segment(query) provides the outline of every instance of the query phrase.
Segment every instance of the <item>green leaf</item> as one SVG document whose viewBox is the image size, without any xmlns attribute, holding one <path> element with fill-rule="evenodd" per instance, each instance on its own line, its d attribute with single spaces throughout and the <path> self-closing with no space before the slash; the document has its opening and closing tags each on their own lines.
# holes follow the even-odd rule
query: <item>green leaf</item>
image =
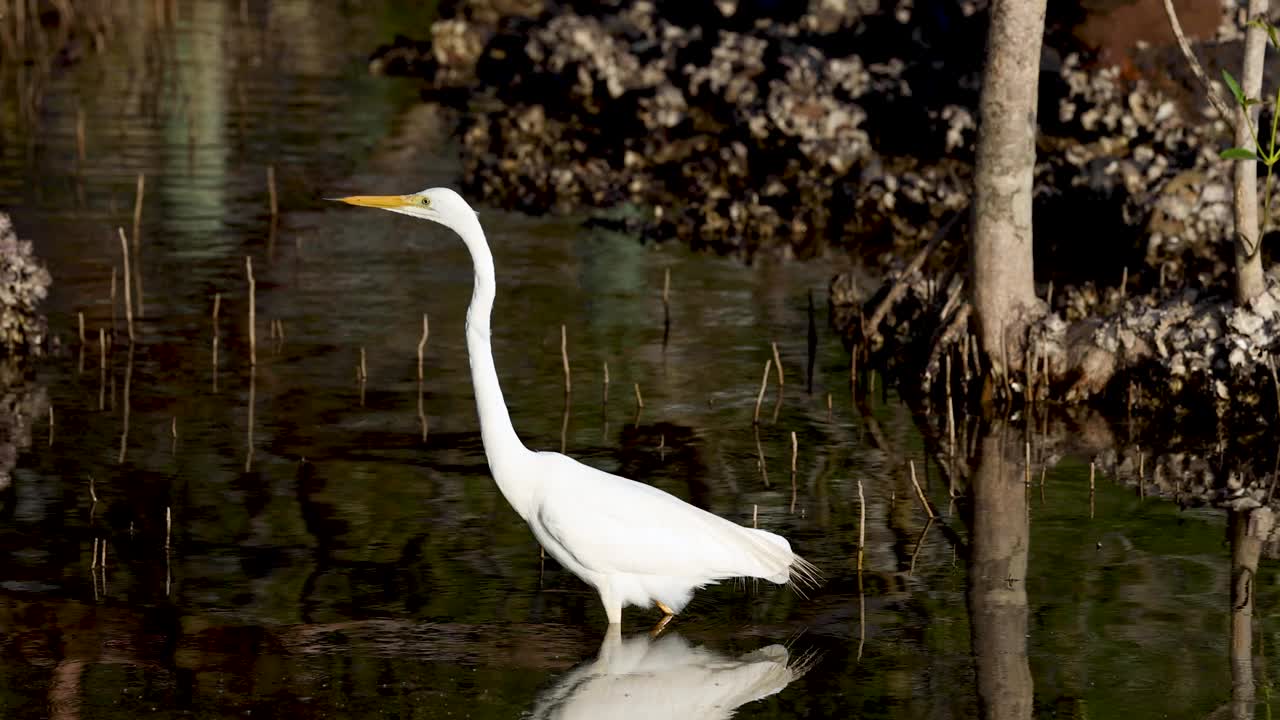
<svg viewBox="0 0 1280 720">
<path fill-rule="evenodd" d="M 1254 152 L 1245 148 L 1236 147 L 1223 150 L 1220 154 L 1220 159 L 1233 160 L 1257 160 L 1258 158 Z"/>
<path fill-rule="evenodd" d="M 1243 91 L 1232 75 L 1228 71 L 1224 69 L 1222 73 L 1224 80 L 1230 89 L 1238 104 L 1245 106 L 1246 100 Z"/>
<path fill-rule="evenodd" d="M 1265 28 L 1273 48 L 1280 49 L 1280 39 L 1278 39 L 1276 27 L 1266 22 Z"/>
</svg>

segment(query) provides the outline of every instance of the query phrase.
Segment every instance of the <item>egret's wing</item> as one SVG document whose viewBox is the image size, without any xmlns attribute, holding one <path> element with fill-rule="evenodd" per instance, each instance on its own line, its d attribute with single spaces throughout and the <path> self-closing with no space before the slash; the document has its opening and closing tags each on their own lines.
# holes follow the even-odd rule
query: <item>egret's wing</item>
<svg viewBox="0 0 1280 720">
<path fill-rule="evenodd" d="M 774 575 L 785 572 L 792 556 L 788 548 L 783 555 L 761 534 L 704 511 L 658 489 L 584 466 L 572 460 L 559 481 L 551 484 L 538 512 L 545 531 L 585 567 L 600 572 L 715 579 L 747 575 Z"/>
</svg>

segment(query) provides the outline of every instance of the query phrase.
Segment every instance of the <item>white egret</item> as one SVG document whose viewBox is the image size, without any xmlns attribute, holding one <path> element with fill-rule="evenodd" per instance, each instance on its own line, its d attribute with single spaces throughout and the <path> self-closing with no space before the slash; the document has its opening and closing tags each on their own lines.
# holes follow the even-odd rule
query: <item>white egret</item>
<svg viewBox="0 0 1280 720">
<path fill-rule="evenodd" d="M 741 526 L 703 510 L 659 489 L 593 468 L 558 453 L 529 451 L 516 435 L 500 387 L 490 343 L 490 320 L 496 290 L 493 258 L 475 211 L 453 189 L 433 188 L 406 195 L 335 198 L 348 204 L 378 208 L 440 223 L 462 237 L 474 263 L 474 288 L 466 323 L 467 344 L 483 443 L 490 469 L 504 497 L 531 529 L 538 541 L 559 563 L 598 591 L 610 625 L 620 623 L 624 605 L 656 606 L 664 612 L 663 624 L 687 605 L 695 589 L 732 577 L 762 578 L 777 584 L 788 584 L 800 591 L 817 583 L 820 575 L 815 567 L 793 552 L 787 540 L 773 533 Z"/>
</svg>

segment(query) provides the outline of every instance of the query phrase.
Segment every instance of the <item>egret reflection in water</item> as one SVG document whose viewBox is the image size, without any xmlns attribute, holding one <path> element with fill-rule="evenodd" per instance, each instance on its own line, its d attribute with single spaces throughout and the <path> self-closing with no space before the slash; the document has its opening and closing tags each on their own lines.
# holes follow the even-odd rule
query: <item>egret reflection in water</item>
<svg viewBox="0 0 1280 720">
<path fill-rule="evenodd" d="M 645 632 L 622 639 L 619 625 L 610 625 L 597 657 L 576 667 L 540 696 L 531 715 L 535 719 L 614 718 L 694 718 L 705 720 L 731 717 L 739 706 L 776 694 L 807 672 L 816 663 L 816 655 L 805 653 L 793 659 L 788 648 L 777 643 L 735 658 L 690 643 L 674 631 L 653 639 Z"/>
</svg>

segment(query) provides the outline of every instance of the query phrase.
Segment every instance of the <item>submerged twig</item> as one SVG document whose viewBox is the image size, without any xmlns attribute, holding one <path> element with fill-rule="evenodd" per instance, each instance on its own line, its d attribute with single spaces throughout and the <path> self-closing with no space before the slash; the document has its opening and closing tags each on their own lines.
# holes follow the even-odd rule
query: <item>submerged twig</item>
<svg viewBox="0 0 1280 720">
<path fill-rule="evenodd" d="M 561 324 L 560 332 L 561 340 L 560 349 L 561 349 L 564 383 L 564 391 L 566 395 L 571 394 L 571 377 L 569 360 L 567 350 L 567 332 L 565 324 Z"/>
<path fill-rule="evenodd" d="M 429 325 L 427 313 L 423 313 L 422 326 L 422 333 L 417 348 L 417 379 L 421 382 L 424 378 L 424 359 L 425 349 L 429 335 Z"/>
<path fill-rule="evenodd" d="M 128 336 L 131 343 L 135 340 L 135 334 L 133 320 L 132 295 L 131 291 L 130 254 L 128 242 L 121 226 L 118 231 L 123 259 L 124 275 L 124 295 Z"/>
<path fill-rule="evenodd" d="M 249 288 L 248 328 L 250 351 L 250 366 L 256 366 L 256 284 L 253 272 L 251 256 L 245 256 L 245 263 L 246 272 Z"/>
<path fill-rule="evenodd" d="M 909 465 L 910 477 L 916 492 L 918 499 L 925 510 L 930 520 L 935 519 L 936 515 L 928 501 L 918 481 L 914 465 L 914 461 L 909 461 Z"/>
<path fill-rule="evenodd" d="M 146 174 L 140 172 L 137 176 L 132 232 L 134 266 L 133 271 L 137 295 L 136 299 L 137 313 L 139 318 L 145 317 L 143 285 L 140 255 L 140 230 L 145 191 Z"/>
<path fill-rule="evenodd" d="M 771 343 L 774 365 L 777 373 L 778 383 L 780 387 L 785 386 L 785 378 L 779 352 L 776 341 Z"/>
<path fill-rule="evenodd" d="M 753 418 L 753 424 L 759 424 L 759 419 L 760 411 L 764 394 L 766 390 L 769 376 L 772 366 L 772 359 L 767 359 L 763 374 L 760 388 L 757 396 Z"/>
</svg>

